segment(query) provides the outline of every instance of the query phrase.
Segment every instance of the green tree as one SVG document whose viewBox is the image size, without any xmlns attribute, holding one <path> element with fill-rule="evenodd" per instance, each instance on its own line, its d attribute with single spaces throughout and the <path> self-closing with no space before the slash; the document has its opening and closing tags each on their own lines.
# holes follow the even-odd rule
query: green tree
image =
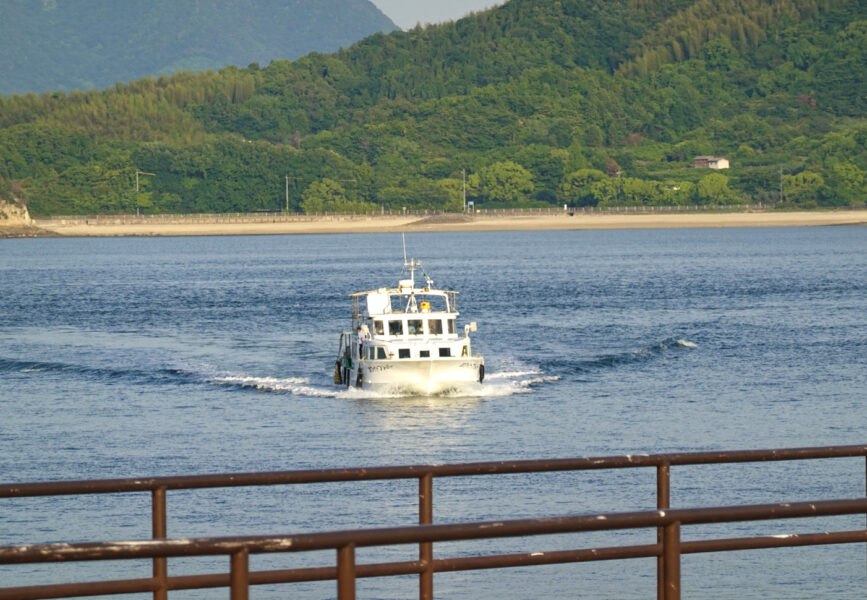
<svg viewBox="0 0 867 600">
<path fill-rule="evenodd" d="M 737 56 L 737 52 L 727 38 L 718 37 L 712 40 L 705 45 L 703 52 L 703 56 L 708 69 L 728 71 L 732 69 L 734 61 Z"/>
<path fill-rule="evenodd" d="M 380 194 L 380 199 L 391 211 L 399 211 L 405 208 L 416 210 L 437 209 L 460 210 L 463 201 L 456 201 L 455 195 L 450 195 L 449 189 L 440 182 L 424 178 L 415 178 L 409 179 L 405 178 L 400 180 L 400 185 L 393 185 L 385 187 Z"/>
<path fill-rule="evenodd" d="M 480 197 L 486 202 L 508 205 L 517 205 L 526 200 L 528 196 L 534 189 L 531 173 L 520 165 L 512 161 L 501 161 L 485 167 L 471 177 L 471 184 L 477 191 Z"/>
<path fill-rule="evenodd" d="M 592 185 L 608 178 L 602 171 L 594 169 L 580 169 L 569 174 L 564 179 L 560 187 L 561 198 L 568 204 L 575 206 L 585 206 L 594 205 L 599 201 L 594 195 Z"/>
<path fill-rule="evenodd" d="M 338 207 L 346 203 L 346 196 L 344 188 L 338 182 L 328 178 L 323 178 L 322 180 L 311 183 L 302 194 L 302 200 L 301 204 L 303 211 L 307 214 L 321 213 L 328 211 L 337 211 Z"/>
<path fill-rule="evenodd" d="M 712 173 L 701 178 L 698 182 L 695 189 L 695 193 L 698 203 L 705 204 L 724 205 L 742 203 L 743 201 L 735 192 L 728 187 L 729 178 L 719 173 Z"/>
<path fill-rule="evenodd" d="M 816 78 L 816 88 L 821 99 L 838 114 L 862 117 L 867 109 L 867 95 L 864 82 L 865 60 L 867 53 L 867 19 L 853 22 L 835 36 L 833 46 L 811 67 Z"/>
<path fill-rule="evenodd" d="M 301 207 L 306 214 L 311 214 L 325 212 L 362 214 L 376 212 L 380 207 L 373 203 L 348 198 L 344 189 L 338 182 L 328 178 L 311 183 L 302 194 Z"/>
<path fill-rule="evenodd" d="M 829 173 L 830 198 L 826 200 L 826 204 L 863 206 L 867 197 L 867 171 L 861 169 L 851 161 L 835 163 Z"/>
<path fill-rule="evenodd" d="M 588 205 L 602 207 L 609 207 L 622 205 L 620 180 L 612 178 L 606 176 L 604 179 L 593 182 L 590 186 L 590 191 Z"/>
<path fill-rule="evenodd" d="M 803 206 L 815 206 L 819 200 L 820 192 L 824 185 L 824 179 L 820 174 L 808 171 L 805 171 L 791 176 L 785 175 L 782 182 L 783 188 L 783 195 L 786 200 Z"/>
</svg>

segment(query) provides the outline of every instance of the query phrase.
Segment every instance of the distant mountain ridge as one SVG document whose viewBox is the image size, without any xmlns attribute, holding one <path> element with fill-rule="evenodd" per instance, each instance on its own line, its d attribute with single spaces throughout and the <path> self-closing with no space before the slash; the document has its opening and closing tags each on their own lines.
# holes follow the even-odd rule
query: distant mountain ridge
<svg viewBox="0 0 867 600">
<path fill-rule="evenodd" d="M 855 0 L 514 0 L 452 23 L 372 35 L 334 54 L 313 53 L 292 61 L 142 79 L 100 91 L 0 97 L 0 176 L 17 189 L 33 215 L 228 212 L 279 210 L 313 213 L 424 209 L 461 211 L 465 195 L 478 208 L 576 206 L 728 206 L 747 203 L 805 208 L 824 206 L 863 206 L 867 193 L 867 3 Z M 729 169 L 706 169 L 694 158 L 710 155 L 726 158 Z M 137 184 L 136 171 L 155 173 Z"/>
<path fill-rule="evenodd" d="M 182 70 L 199 71 L 260 63 L 262 67 L 277 59 L 296 59 L 313 51 L 325 53 L 336 51 L 376 32 L 389 32 L 398 28 L 368 0 L 154 0 L 4 0 L 0 5 L 0 95 L 101 88 L 151 75 L 168 74 Z"/>
</svg>

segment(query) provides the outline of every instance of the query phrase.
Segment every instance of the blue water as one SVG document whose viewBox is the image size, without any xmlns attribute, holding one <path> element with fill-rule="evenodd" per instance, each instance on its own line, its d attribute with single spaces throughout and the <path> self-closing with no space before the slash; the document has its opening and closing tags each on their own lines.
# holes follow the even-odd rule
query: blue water
<svg viewBox="0 0 867 600">
<path fill-rule="evenodd" d="M 663 452 L 867 443 L 867 229 L 860 227 L 412 234 L 406 245 L 440 287 L 458 290 L 462 322 L 478 322 L 473 348 L 486 356 L 486 384 L 464 396 L 400 399 L 338 388 L 330 380 L 339 332 L 350 323 L 349 293 L 397 282 L 403 260 L 400 236 L 386 234 L 183 238 L 0 240 L 0 481 L 11 482 Z M 170 537 L 293 532 L 415 523 L 418 515 L 415 482 L 169 493 Z M 652 470 L 437 480 L 435 486 L 435 522 L 446 522 L 654 508 L 655 482 Z M 864 545 L 686 556 L 682 565 L 684 598 L 857 598 L 866 590 Z M 833 461 L 673 469 L 672 504 L 682 507 L 864 496 L 864 460 Z M 650 598 L 655 594 L 655 562 L 642 560 L 435 575 L 435 593 L 441 598 Z M 149 538 L 149 497 L 145 495 L 0 500 L 0 543 Z M 147 563 L 0 567 L 0 584 L 11 585 L 150 575 Z M 481 550 L 532 551 L 627 542 L 650 543 L 652 532 L 438 545 L 436 556 L 475 554 Z M 864 528 L 862 518 L 738 525 L 726 536 Z M 415 577 L 360 581 L 358 598 L 406 598 L 418 594 Z M 253 598 L 333 598 L 334 583 L 254 588 Z M 329 564 L 334 556 L 254 556 L 253 568 Z M 222 570 L 225 560 L 170 561 L 172 574 Z M 413 548 L 362 552 L 358 561 L 413 559 Z M 173 593 L 172 598 L 224 598 L 226 590 Z M 684 540 L 722 531 L 685 528 Z"/>
</svg>

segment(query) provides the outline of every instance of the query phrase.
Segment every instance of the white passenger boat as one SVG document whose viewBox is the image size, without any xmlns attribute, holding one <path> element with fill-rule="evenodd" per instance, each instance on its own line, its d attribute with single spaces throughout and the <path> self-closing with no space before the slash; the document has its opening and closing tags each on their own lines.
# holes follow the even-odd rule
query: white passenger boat
<svg viewBox="0 0 867 600">
<path fill-rule="evenodd" d="M 481 383 L 484 378 L 484 358 L 479 354 L 473 356 L 469 333 L 477 330 L 475 322 L 465 325 L 461 333 L 457 327 L 457 292 L 434 289 L 432 280 L 422 271 L 425 283 L 417 287 L 414 273 L 421 263 L 413 259 L 404 265 L 409 268 L 410 279 L 400 280 L 396 288 L 384 288 L 352 294 L 352 328 L 341 333 L 334 378 L 336 384 L 397 393 L 433 395 L 460 389 L 468 384 Z"/>
</svg>

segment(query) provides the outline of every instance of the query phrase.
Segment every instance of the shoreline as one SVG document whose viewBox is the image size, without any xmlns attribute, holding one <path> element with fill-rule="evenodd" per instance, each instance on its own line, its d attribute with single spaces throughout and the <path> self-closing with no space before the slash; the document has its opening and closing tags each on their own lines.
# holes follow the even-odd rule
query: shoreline
<svg viewBox="0 0 867 600">
<path fill-rule="evenodd" d="M 112 217 L 51 219 L 33 219 L 33 226 L 25 232 L 20 227 L 6 232 L 0 226 L 0 237 L 112 237 L 325 234 L 411 232 L 462 232 L 553 230 L 589 230 L 690 228 L 822 226 L 835 225 L 867 225 L 867 209 L 853 210 L 796 212 L 681 213 L 582 213 L 510 214 L 478 214 L 474 215 L 448 214 L 426 216 L 408 215 L 289 217 L 236 216 L 232 217 L 208 216 L 162 216 L 158 218 L 116 218 Z"/>
</svg>

